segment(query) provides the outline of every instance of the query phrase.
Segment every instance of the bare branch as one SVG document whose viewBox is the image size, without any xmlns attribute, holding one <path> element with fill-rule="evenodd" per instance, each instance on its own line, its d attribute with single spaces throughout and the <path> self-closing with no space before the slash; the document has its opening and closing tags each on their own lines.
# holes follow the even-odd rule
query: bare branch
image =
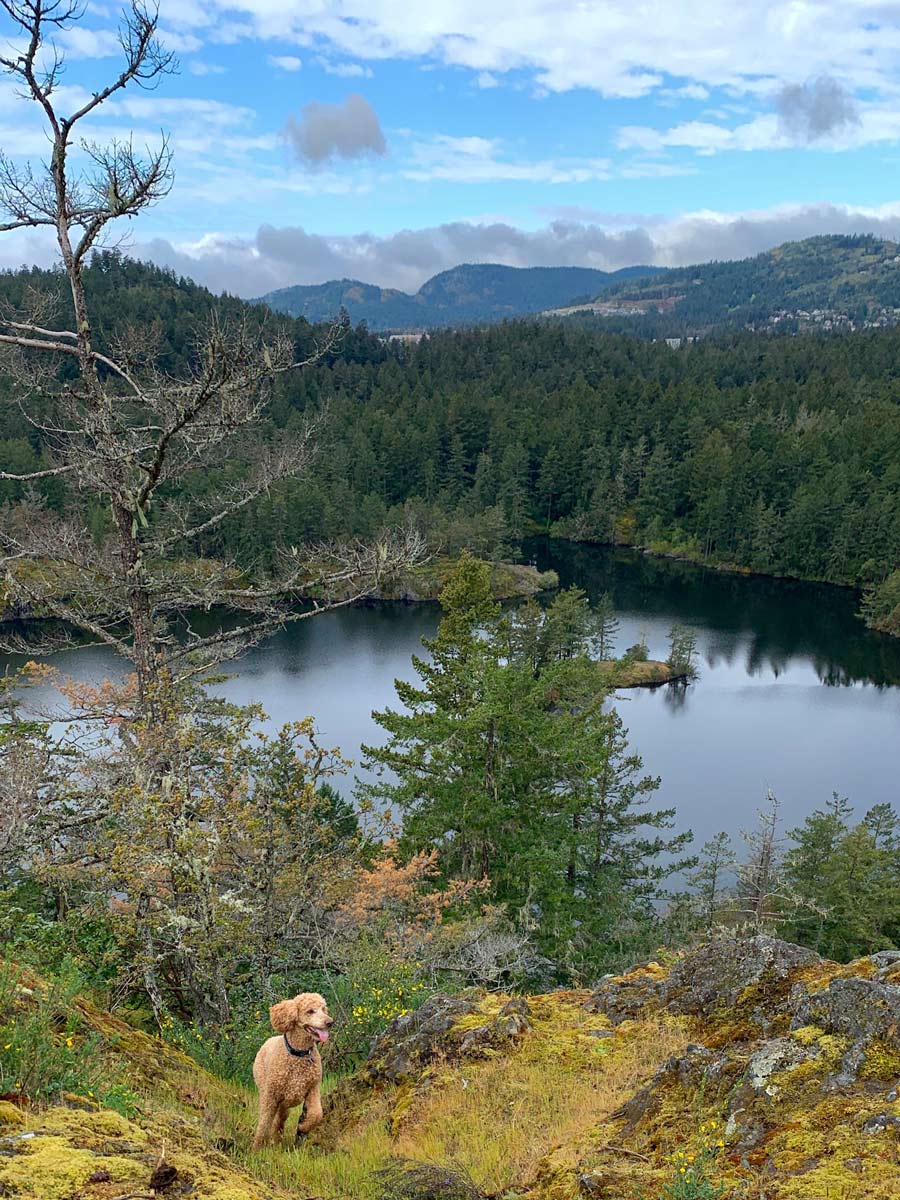
<svg viewBox="0 0 900 1200">
<path fill-rule="evenodd" d="M 25 473 L 8 472 L 0 470 L 0 480 L 5 480 L 23 483 L 70 473 L 75 469 L 74 464 L 67 464 L 56 467 Z"/>
<path fill-rule="evenodd" d="M 130 11 L 126 13 L 119 30 L 119 41 L 124 54 L 126 66 L 113 82 L 94 94 L 91 99 L 65 119 L 63 126 L 67 136 L 71 128 L 134 79 L 146 88 L 162 76 L 173 72 L 176 66 L 174 54 L 163 49 L 156 35 L 159 10 L 146 8 L 136 0 L 132 0 Z"/>
<path fill-rule="evenodd" d="M 32 337 L 9 334 L 0 334 L 0 343 L 8 344 L 27 349 L 35 349 L 48 352 L 79 356 L 80 351 L 77 345 L 51 339 L 58 338 L 69 338 L 77 341 L 77 334 L 66 331 L 55 332 L 19 322 L 5 321 L 0 317 L 0 325 L 30 331 L 40 336 Z M 104 354 L 91 350 L 91 356 L 93 361 L 104 366 L 126 382 L 138 397 L 142 397 L 141 389 L 124 368 Z"/>
</svg>

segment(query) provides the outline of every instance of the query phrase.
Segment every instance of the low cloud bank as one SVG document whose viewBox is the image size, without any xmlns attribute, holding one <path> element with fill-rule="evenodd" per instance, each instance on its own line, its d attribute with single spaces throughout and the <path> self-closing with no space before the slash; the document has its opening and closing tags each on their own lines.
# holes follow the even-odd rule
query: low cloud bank
<svg viewBox="0 0 900 1200">
<path fill-rule="evenodd" d="M 739 214 L 704 211 L 669 219 L 579 211 L 577 215 L 562 215 L 537 230 L 524 230 L 502 222 L 486 224 L 455 222 L 418 230 L 404 230 L 388 235 L 329 236 L 311 233 L 298 226 L 261 226 L 252 238 L 211 235 L 194 244 L 178 246 L 165 239 L 137 240 L 123 249 L 134 256 L 167 266 L 215 290 L 252 298 L 281 287 L 350 278 L 413 292 L 432 275 L 464 262 L 498 262 L 513 266 L 574 265 L 610 270 L 637 264 L 680 266 L 712 260 L 746 258 L 785 242 L 822 234 L 870 233 L 895 240 L 900 236 L 900 205 L 900 201 L 872 209 L 826 204 L 792 206 Z M 37 235 L 0 238 L 0 267 L 14 268 L 24 263 L 47 265 L 54 260 L 52 243 Z"/>
</svg>

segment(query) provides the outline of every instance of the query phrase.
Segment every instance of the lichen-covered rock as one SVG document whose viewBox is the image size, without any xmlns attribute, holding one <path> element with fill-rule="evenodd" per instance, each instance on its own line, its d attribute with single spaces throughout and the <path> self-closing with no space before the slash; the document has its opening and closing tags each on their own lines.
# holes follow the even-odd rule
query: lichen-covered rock
<svg viewBox="0 0 900 1200">
<path fill-rule="evenodd" d="M 529 1018 L 532 1014 L 531 1008 L 524 999 L 514 998 L 507 1002 L 494 1019 L 465 1033 L 459 1045 L 460 1054 L 465 1054 L 477 1050 L 496 1049 L 529 1031 L 532 1027 Z"/>
<path fill-rule="evenodd" d="M 743 1081 L 755 1093 L 772 1097 L 777 1095 L 780 1089 L 779 1084 L 773 1081 L 773 1076 L 800 1065 L 813 1056 L 812 1052 L 796 1041 L 789 1038 L 777 1038 L 766 1042 L 752 1054 Z"/>
<path fill-rule="evenodd" d="M 810 950 L 764 934 L 746 938 L 717 938 L 686 955 L 673 969 L 661 989 L 662 1000 L 670 1010 L 683 1013 L 703 1014 L 713 1009 L 733 1006 L 746 997 L 747 990 L 768 983 L 776 993 L 788 990 L 778 986 L 786 983 L 796 970 L 821 962 L 820 957 Z"/>
<path fill-rule="evenodd" d="M 872 961 L 879 972 L 885 971 L 889 971 L 894 967 L 900 966 L 900 950 L 885 950 L 874 953 L 870 956 Z"/>
<path fill-rule="evenodd" d="M 663 1062 L 647 1085 L 634 1094 L 618 1111 L 615 1116 L 625 1118 L 630 1129 L 648 1115 L 659 1111 L 667 1090 L 673 1083 L 685 1087 L 698 1086 L 711 1072 L 716 1057 L 707 1047 L 689 1042 L 680 1054 L 671 1056 Z"/>
<path fill-rule="evenodd" d="M 475 1012 L 478 1006 L 474 1000 L 437 995 L 427 1000 L 419 1009 L 394 1019 L 373 1043 L 367 1062 L 367 1072 L 371 1078 L 396 1082 L 413 1077 L 422 1067 L 450 1049 L 452 1040 L 449 1036 L 462 1018 Z"/>
<path fill-rule="evenodd" d="M 900 987 L 877 980 L 858 978 L 836 978 L 824 989 L 802 998 L 797 1005 L 794 1021 L 794 1026 L 817 1025 L 832 1033 L 844 1035 L 856 1043 L 867 1043 L 876 1038 L 895 1047 L 900 1051 Z"/>
<path fill-rule="evenodd" d="M 250 1175 L 244 1167 L 208 1147 L 196 1123 L 157 1112 L 149 1126 L 107 1110 L 88 1112 L 66 1108 L 52 1108 L 24 1115 L 25 1128 L 0 1139 L 0 1196 L 14 1200 L 103 1200 L 115 1196 L 148 1196 L 163 1142 L 177 1182 L 164 1193 L 174 1199 L 185 1196 L 216 1200 L 285 1200 L 285 1194 Z"/>
<path fill-rule="evenodd" d="M 872 1117 L 863 1124 L 862 1133 L 872 1135 L 883 1133 L 888 1130 L 896 1131 L 900 1132 L 900 1117 L 893 1116 L 885 1112 L 881 1112 Z"/>
<path fill-rule="evenodd" d="M 632 1019 L 658 1005 L 666 973 L 657 962 L 641 964 L 623 975 L 606 975 L 598 982 L 584 1006 L 587 1012 L 604 1014 L 614 1026 Z"/>
<path fill-rule="evenodd" d="M 512 998 L 498 1010 L 486 1011 L 474 1000 L 437 995 L 431 998 L 417 1010 L 394 1019 L 373 1044 L 367 1062 L 367 1073 L 371 1079 L 381 1079 L 396 1083 L 415 1078 L 430 1063 L 439 1057 L 448 1058 L 459 1057 L 500 1048 L 531 1029 L 531 1008 L 523 998 Z"/>
</svg>

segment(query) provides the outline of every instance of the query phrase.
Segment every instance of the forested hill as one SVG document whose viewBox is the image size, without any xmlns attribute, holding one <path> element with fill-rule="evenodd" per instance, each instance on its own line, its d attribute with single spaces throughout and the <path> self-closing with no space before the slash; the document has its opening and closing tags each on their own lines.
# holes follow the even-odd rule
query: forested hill
<svg viewBox="0 0 900 1200">
<path fill-rule="evenodd" d="M 817 328 L 846 330 L 895 324 L 900 318 L 900 244 L 868 236 L 822 236 L 783 245 L 750 259 L 706 263 L 673 270 L 660 277 L 620 282 L 598 294 L 592 315 L 621 327 L 623 320 L 636 334 L 697 335 L 727 328 L 758 328 L 791 331 Z"/>
<path fill-rule="evenodd" d="M 354 323 L 365 321 L 372 330 L 417 330 L 468 325 L 524 316 L 594 296 L 625 280 L 660 274 L 658 268 L 631 267 L 612 273 L 582 267 L 546 267 L 516 268 L 495 264 L 465 264 L 431 277 L 414 295 L 353 280 L 330 281 L 319 285 L 295 286 L 273 291 L 260 299 L 274 310 L 313 321 L 331 321 L 343 306 Z"/>
<path fill-rule="evenodd" d="M 197 331 L 214 311 L 225 321 L 248 321 L 255 328 L 267 323 L 291 328 L 300 341 L 312 340 L 307 323 L 284 320 L 228 294 L 217 296 L 192 280 L 151 264 L 132 260 L 112 250 L 95 253 L 84 273 L 96 332 L 105 344 L 115 333 L 133 325 L 141 328 L 144 340 L 153 343 L 166 369 L 177 371 L 191 351 Z M 67 279 L 61 269 L 30 268 L 0 272 L 0 302 L 20 311 L 27 307 L 34 293 L 52 298 L 57 322 L 62 326 L 71 325 L 71 298 Z"/>
<path fill-rule="evenodd" d="M 265 567 L 279 544 L 346 535 L 370 536 L 386 525 L 412 518 L 449 552 L 466 544 L 487 557 L 505 557 L 529 531 L 547 530 L 561 536 L 634 544 L 707 562 L 858 585 L 885 581 L 900 563 L 900 328 L 873 330 L 846 336 L 783 337 L 746 333 L 712 337 L 679 349 L 569 322 L 521 322 L 474 330 L 434 333 L 414 345 L 393 346 L 362 330 L 349 330 L 336 352 L 313 368 L 280 378 L 264 436 L 275 438 L 311 407 L 328 402 L 328 420 L 316 468 L 304 478 L 284 483 L 210 534 L 203 552 Z M 220 303 L 207 291 L 165 272 L 105 254 L 86 276 L 102 340 L 127 320 L 157 334 L 164 358 L 175 369 L 191 354 L 197 325 Z M 39 429 L 26 425 L 16 406 L 0 403 L 0 469 L 27 471 L 46 461 Z M 284 323 L 305 349 L 314 334 L 309 325 L 227 298 L 221 305 L 230 318 Z M 0 276 L 0 298 L 21 296 L 25 286 L 59 288 L 59 276 L 45 271 Z M 233 459 L 193 480 L 198 496 L 236 481 L 247 465 Z M 896 576 L 874 618 L 900 632 L 900 576 Z M 61 477 L 40 484 L 49 503 L 70 510 L 91 501 L 68 491 Z M 0 481 L 0 503 L 21 499 L 22 486 Z M 86 515 L 100 536 L 108 515 L 92 509 Z M 0 377 L 0 400 L 10 386 Z"/>
</svg>

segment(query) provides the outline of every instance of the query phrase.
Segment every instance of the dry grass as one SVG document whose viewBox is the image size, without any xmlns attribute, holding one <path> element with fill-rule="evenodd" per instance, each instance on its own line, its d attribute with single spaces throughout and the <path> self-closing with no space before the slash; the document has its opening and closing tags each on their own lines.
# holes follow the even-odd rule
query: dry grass
<svg viewBox="0 0 900 1200">
<path fill-rule="evenodd" d="M 583 996 L 559 994 L 532 999 L 534 1029 L 513 1053 L 436 1070 L 427 1088 L 406 1102 L 390 1152 L 401 1157 L 438 1163 L 459 1163 L 485 1192 L 493 1193 L 528 1184 L 544 1155 L 561 1142 L 575 1145 L 646 1081 L 664 1057 L 684 1046 L 689 1034 L 682 1024 L 652 1018 L 638 1027 L 623 1027 L 615 1038 L 599 1039 L 589 1034 L 604 1022 L 582 1011 Z M 358 1131 L 350 1131 L 344 1147 L 352 1153 Z"/>
<path fill-rule="evenodd" d="M 655 687 L 681 679 L 685 676 L 671 667 L 665 662 L 657 660 L 648 660 L 623 663 L 618 660 L 599 660 L 597 664 L 598 671 L 605 685 L 617 688 Z"/>
<path fill-rule="evenodd" d="M 398 1154 L 438 1162 L 456 1161 L 466 1168 L 481 1188 L 491 1193 L 529 1184 L 544 1156 L 560 1142 L 574 1147 L 642 1085 L 664 1057 L 685 1045 L 685 1033 L 658 1022 L 649 1030 L 646 1023 L 637 1035 L 622 1035 L 618 1042 L 592 1040 L 577 1065 L 570 1054 L 540 1053 L 534 1045 L 526 1045 L 518 1054 L 486 1063 L 477 1070 L 463 1070 L 413 1108 L 394 1148 Z"/>
</svg>

